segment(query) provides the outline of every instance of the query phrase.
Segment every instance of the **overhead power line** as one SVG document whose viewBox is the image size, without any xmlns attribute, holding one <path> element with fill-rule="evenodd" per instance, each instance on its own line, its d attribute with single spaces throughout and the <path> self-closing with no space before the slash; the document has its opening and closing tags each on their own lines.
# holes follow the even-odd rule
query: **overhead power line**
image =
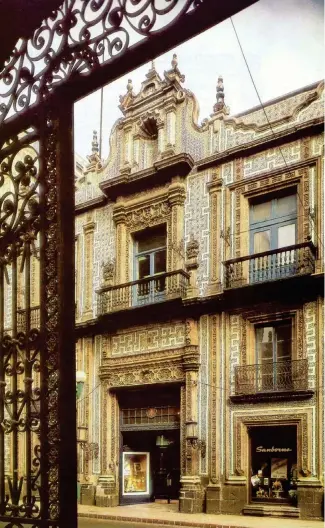
<svg viewBox="0 0 325 528">
<path fill-rule="evenodd" d="M 267 114 L 266 110 L 262 101 L 247 60 L 242 46 L 237 32 L 233 20 L 231 16 L 230 19 L 241 53 L 243 58 L 256 93 L 267 122 L 274 137 L 277 136 L 276 135 Z M 310 212 L 308 212 L 308 216 L 311 227 L 313 228 L 316 236 L 321 246 L 324 248 L 324 245 L 317 232 L 316 227 L 312 218 Z M 279 144 L 277 147 L 283 159 L 285 165 L 288 170 L 291 170 L 287 163 L 286 159 Z M 298 198 L 302 206 L 305 207 L 298 192 L 297 194 Z"/>
</svg>

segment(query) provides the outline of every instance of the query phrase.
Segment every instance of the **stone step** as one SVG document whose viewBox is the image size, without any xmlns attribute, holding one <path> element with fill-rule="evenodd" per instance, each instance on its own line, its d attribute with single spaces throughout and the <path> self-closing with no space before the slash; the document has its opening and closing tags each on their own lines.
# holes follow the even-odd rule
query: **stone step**
<svg viewBox="0 0 325 528">
<path fill-rule="evenodd" d="M 242 511 L 243 515 L 258 516 L 281 517 L 299 518 L 300 512 L 299 508 L 287 505 L 280 505 L 274 504 L 270 505 L 268 504 L 249 504 L 244 507 Z"/>
</svg>

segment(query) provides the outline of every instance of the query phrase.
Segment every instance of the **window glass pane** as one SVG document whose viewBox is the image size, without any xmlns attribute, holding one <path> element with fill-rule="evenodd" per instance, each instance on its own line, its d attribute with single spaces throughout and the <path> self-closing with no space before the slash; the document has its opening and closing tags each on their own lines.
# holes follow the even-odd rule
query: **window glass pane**
<svg viewBox="0 0 325 528">
<path fill-rule="evenodd" d="M 257 253 L 266 251 L 270 250 L 270 230 L 266 230 L 268 231 L 263 231 L 255 233 L 254 234 L 254 253 Z"/>
<path fill-rule="evenodd" d="M 273 327 L 261 327 L 256 329 L 257 354 L 259 362 L 269 361 L 273 361 L 273 335 L 274 337 Z"/>
<path fill-rule="evenodd" d="M 294 224 L 290 224 L 278 228 L 278 248 L 281 248 L 287 246 L 294 245 L 296 242 L 296 238 L 295 234 L 296 230 L 296 225 Z"/>
<path fill-rule="evenodd" d="M 266 201 L 268 202 L 264 202 L 257 204 L 252 205 L 252 222 L 260 222 L 269 219 L 271 215 L 271 201 Z"/>
<path fill-rule="evenodd" d="M 296 204 L 296 196 L 295 194 L 283 197 L 276 200 L 276 213 L 278 217 L 291 214 L 295 214 L 297 205 Z"/>
<path fill-rule="evenodd" d="M 154 249 L 166 246 L 166 227 L 160 227 L 157 229 L 147 230 L 140 234 L 136 236 L 137 244 L 137 252 L 140 253 L 145 251 L 149 251 Z"/>
<path fill-rule="evenodd" d="M 154 273 L 158 273 L 165 272 L 166 270 L 166 250 L 163 250 L 155 252 L 154 257 Z"/>
<path fill-rule="evenodd" d="M 150 255 L 143 255 L 145 256 L 140 256 L 137 258 L 138 268 L 138 279 L 141 279 L 150 276 Z"/>
<path fill-rule="evenodd" d="M 291 342 L 292 334 L 291 323 L 279 326 L 275 328 L 276 337 L 277 343 L 277 360 L 291 359 Z"/>
</svg>

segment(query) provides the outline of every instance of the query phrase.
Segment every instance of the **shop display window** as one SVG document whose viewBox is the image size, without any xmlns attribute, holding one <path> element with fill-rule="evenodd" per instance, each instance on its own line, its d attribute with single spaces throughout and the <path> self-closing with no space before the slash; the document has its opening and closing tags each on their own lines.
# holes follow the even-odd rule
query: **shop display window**
<svg viewBox="0 0 325 528">
<path fill-rule="evenodd" d="M 149 493 L 149 474 L 150 454 L 147 452 L 124 452 L 122 461 L 123 465 L 122 469 L 123 485 L 123 496 L 131 495 L 133 496 L 140 495 L 145 495 Z"/>
<path fill-rule="evenodd" d="M 296 426 L 280 426 L 278 427 L 253 427 L 251 433 L 251 498 L 253 502 L 273 502 L 294 503 L 296 498 L 297 464 L 297 436 Z"/>
</svg>

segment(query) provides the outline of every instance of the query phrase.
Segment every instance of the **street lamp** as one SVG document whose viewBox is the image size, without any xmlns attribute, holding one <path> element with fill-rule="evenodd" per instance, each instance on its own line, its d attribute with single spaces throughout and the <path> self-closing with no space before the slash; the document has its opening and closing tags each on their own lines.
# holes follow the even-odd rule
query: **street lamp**
<svg viewBox="0 0 325 528">
<path fill-rule="evenodd" d="M 77 400 L 80 399 L 83 389 L 84 384 L 86 380 L 86 373 L 83 371 L 77 371 L 76 374 L 76 396 Z"/>
<path fill-rule="evenodd" d="M 192 447 L 192 448 L 200 451 L 201 453 L 201 457 L 205 459 L 206 453 L 206 443 L 205 441 L 198 438 L 198 425 L 196 421 L 191 420 L 186 422 L 186 438 L 188 445 Z"/>
</svg>

